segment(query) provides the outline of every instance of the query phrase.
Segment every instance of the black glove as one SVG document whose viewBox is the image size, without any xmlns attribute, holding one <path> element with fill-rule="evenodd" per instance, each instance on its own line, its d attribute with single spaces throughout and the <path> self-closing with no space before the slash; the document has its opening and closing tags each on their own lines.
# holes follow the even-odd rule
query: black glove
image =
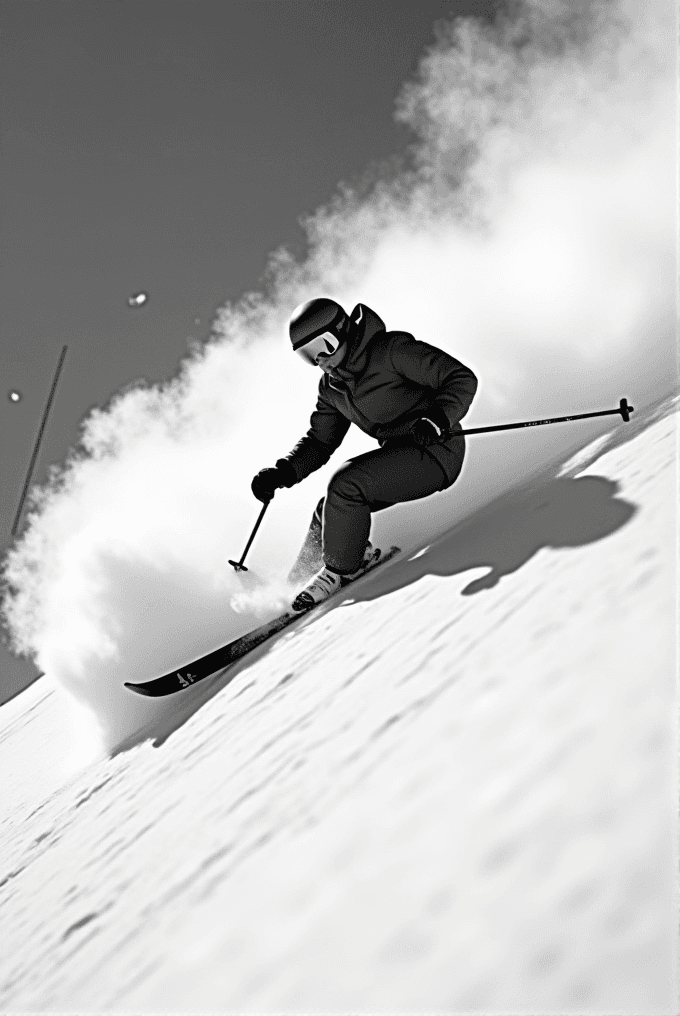
<svg viewBox="0 0 680 1016">
<path fill-rule="evenodd" d="M 293 468 L 286 460 L 280 459 L 274 467 L 267 467 L 259 471 L 253 479 L 251 485 L 251 490 L 254 496 L 263 503 L 268 503 L 274 496 L 275 491 L 280 488 L 293 486 L 297 481 Z"/>
<path fill-rule="evenodd" d="M 422 417 L 415 421 L 411 429 L 411 434 L 417 445 L 425 447 L 436 443 L 448 434 L 451 426 L 443 410 L 435 405 Z"/>
</svg>

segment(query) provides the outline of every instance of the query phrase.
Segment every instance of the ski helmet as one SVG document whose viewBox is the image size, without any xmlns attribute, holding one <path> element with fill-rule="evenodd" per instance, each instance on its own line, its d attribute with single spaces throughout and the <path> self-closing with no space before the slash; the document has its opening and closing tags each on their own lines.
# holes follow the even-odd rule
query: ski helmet
<svg viewBox="0 0 680 1016">
<path fill-rule="evenodd" d="M 292 314 L 289 325 L 289 333 L 293 349 L 310 362 L 314 363 L 317 352 L 323 351 L 328 355 L 332 354 L 347 337 L 349 319 L 343 308 L 336 302 L 327 298 L 315 298 L 298 306 Z M 314 356 L 309 355 L 310 351 L 303 348 L 322 336 L 323 340 Z"/>
</svg>

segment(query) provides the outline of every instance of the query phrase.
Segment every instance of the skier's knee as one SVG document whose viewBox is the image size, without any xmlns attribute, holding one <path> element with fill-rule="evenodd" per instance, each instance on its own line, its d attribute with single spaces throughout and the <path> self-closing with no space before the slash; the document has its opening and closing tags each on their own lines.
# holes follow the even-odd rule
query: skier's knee
<svg viewBox="0 0 680 1016">
<path fill-rule="evenodd" d="M 355 502 L 364 503 L 365 499 L 364 494 L 358 481 L 357 471 L 352 460 L 344 463 L 335 471 L 330 480 L 328 486 L 328 493 L 329 497 L 339 497 L 344 500 Z"/>
<path fill-rule="evenodd" d="M 316 523 L 320 528 L 322 524 L 324 501 L 325 503 L 325 497 L 322 497 L 319 501 L 317 505 L 313 514 L 313 523 Z"/>
</svg>

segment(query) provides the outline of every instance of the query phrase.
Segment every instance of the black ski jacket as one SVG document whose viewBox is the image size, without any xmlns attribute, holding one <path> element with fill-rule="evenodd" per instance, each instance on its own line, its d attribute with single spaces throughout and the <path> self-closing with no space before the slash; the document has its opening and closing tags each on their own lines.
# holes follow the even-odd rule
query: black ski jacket
<svg viewBox="0 0 680 1016">
<path fill-rule="evenodd" d="M 291 466 L 295 476 L 291 484 L 298 482 L 325 464 L 340 445 L 352 422 L 384 446 L 386 442 L 410 443 L 408 436 L 414 422 L 436 406 L 443 411 L 449 423 L 451 434 L 461 430 L 460 421 L 468 411 L 477 388 L 477 378 L 469 368 L 439 348 L 417 340 L 408 332 L 386 331 L 384 321 L 366 305 L 358 304 L 352 313 L 354 336 L 346 359 L 336 371 L 340 380 L 324 373 L 320 381 L 316 408 L 311 417 L 309 430 L 286 457 L 278 462 L 290 474 Z M 448 486 L 460 472 L 465 439 L 448 437 L 444 434 L 438 443 L 429 446 L 424 450 L 434 457 L 442 468 Z"/>
</svg>

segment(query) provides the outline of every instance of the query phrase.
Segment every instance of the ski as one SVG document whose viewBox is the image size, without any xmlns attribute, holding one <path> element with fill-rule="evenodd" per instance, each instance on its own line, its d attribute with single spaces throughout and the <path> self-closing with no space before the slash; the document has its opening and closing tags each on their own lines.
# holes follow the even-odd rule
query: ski
<svg viewBox="0 0 680 1016">
<path fill-rule="evenodd" d="M 164 697 L 183 690 L 223 670 L 241 659 L 248 653 L 296 621 L 302 618 L 309 618 L 316 610 L 331 602 L 339 593 L 304 611 L 295 611 L 290 610 L 267 622 L 250 632 L 201 657 L 179 670 L 173 671 L 150 681 L 142 683 L 125 682 L 123 686 L 138 694 L 149 697 Z M 394 545 L 354 581 L 358 581 L 381 565 L 394 558 L 401 548 Z M 350 583 L 339 590 L 340 594 L 349 588 Z"/>
</svg>

